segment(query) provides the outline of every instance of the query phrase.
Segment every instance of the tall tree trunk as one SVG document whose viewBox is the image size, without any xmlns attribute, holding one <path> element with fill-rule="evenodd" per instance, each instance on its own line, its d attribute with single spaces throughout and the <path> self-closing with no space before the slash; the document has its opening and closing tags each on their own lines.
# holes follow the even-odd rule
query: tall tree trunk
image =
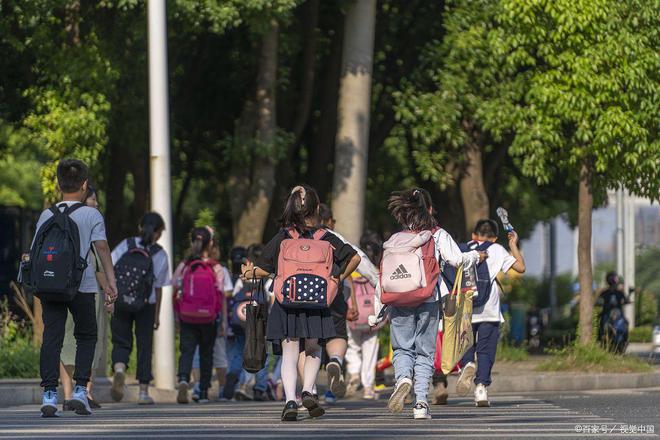
<svg viewBox="0 0 660 440">
<path fill-rule="evenodd" d="M 105 192 L 106 198 L 106 204 L 109 209 L 105 209 L 107 234 L 109 243 L 112 248 L 123 239 L 126 232 L 127 227 L 132 227 L 134 230 L 137 225 L 137 219 L 129 220 L 127 217 L 128 211 L 125 205 L 124 189 L 127 175 L 127 165 L 130 161 L 130 156 L 127 152 L 122 141 L 109 144 L 109 170 L 113 170 L 107 175 Z"/>
<path fill-rule="evenodd" d="M 376 0 L 356 0 L 348 6 L 345 20 L 342 71 L 338 109 L 338 128 L 336 143 L 332 206 L 337 222 L 336 228 L 351 242 L 358 243 L 362 233 L 364 220 L 369 129 L 371 87 L 376 6 Z"/>
<path fill-rule="evenodd" d="M 330 195 L 331 185 L 330 165 L 333 159 L 334 143 L 337 130 L 337 106 L 339 95 L 339 87 L 341 72 L 343 27 L 337 26 L 330 43 L 330 52 L 324 65 L 324 71 L 321 89 L 321 101 L 320 106 L 321 116 L 314 134 L 309 150 L 307 181 L 317 190 L 322 201 L 326 201 Z"/>
<path fill-rule="evenodd" d="M 592 335 L 594 301 L 592 291 L 593 276 L 592 269 L 591 251 L 593 196 L 591 182 L 591 172 L 587 164 L 583 163 L 580 170 L 580 174 L 578 200 L 578 276 L 580 291 L 579 328 L 579 344 L 586 345 L 591 343 Z"/>
<path fill-rule="evenodd" d="M 67 34 L 67 41 L 70 46 L 75 47 L 79 47 L 81 42 L 80 37 L 80 31 L 79 27 L 80 21 L 80 14 L 81 4 L 80 0 L 73 0 L 65 5 L 65 30 Z"/>
<path fill-rule="evenodd" d="M 279 27 L 277 21 L 272 19 L 268 30 L 263 36 L 256 96 L 257 108 L 257 126 L 256 137 L 258 148 L 267 150 L 271 153 L 255 155 L 253 161 L 250 188 L 247 203 L 244 210 L 240 214 L 234 238 L 235 245 L 247 245 L 261 242 L 268 215 L 275 184 L 276 155 L 273 150 L 276 132 L 276 87 L 278 36 Z"/>
<path fill-rule="evenodd" d="M 467 134 L 468 140 L 465 151 L 466 160 L 464 169 L 460 179 L 460 193 L 464 212 L 466 236 L 469 237 L 477 221 L 489 217 L 489 202 L 484 183 L 483 156 L 482 146 L 480 140 L 480 135 L 470 122 L 465 121 L 463 124 L 464 130 Z"/>
</svg>

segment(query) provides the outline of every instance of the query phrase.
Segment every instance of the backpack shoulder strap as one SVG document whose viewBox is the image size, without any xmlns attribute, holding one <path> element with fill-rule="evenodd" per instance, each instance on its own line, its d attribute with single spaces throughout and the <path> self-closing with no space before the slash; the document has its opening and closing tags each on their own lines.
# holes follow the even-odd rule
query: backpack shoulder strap
<svg viewBox="0 0 660 440">
<path fill-rule="evenodd" d="M 71 215 L 73 212 L 82 207 L 84 206 L 86 206 L 82 203 L 79 202 L 69 206 L 65 209 L 64 214 L 69 215 Z"/>
<path fill-rule="evenodd" d="M 153 256 L 162 250 L 163 248 L 162 246 L 156 243 L 149 247 L 148 251 L 151 257 L 152 256 Z"/>
<path fill-rule="evenodd" d="M 133 237 L 131 237 L 127 239 L 128 249 L 131 250 L 137 248 L 137 244 L 135 238 Z"/>
<path fill-rule="evenodd" d="M 49 211 L 55 216 L 61 214 L 61 212 L 57 204 L 53 204 L 53 205 L 49 207 Z"/>
<path fill-rule="evenodd" d="M 321 228 L 314 232 L 313 237 L 314 240 L 322 240 L 324 236 L 325 237 L 328 232 L 325 228 Z"/>
<path fill-rule="evenodd" d="M 295 240 L 296 239 L 300 238 L 300 235 L 298 231 L 294 228 L 292 227 L 290 227 L 286 229 L 286 231 L 291 238 Z"/>
</svg>

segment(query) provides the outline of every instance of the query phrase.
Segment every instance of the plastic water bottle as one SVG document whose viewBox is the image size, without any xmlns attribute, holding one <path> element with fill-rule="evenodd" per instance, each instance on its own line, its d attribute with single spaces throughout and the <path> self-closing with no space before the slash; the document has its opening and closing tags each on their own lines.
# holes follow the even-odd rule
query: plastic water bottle
<svg viewBox="0 0 660 440">
<path fill-rule="evenodd" d="M 510 232 L 514 230 L 514 229 L 510 222 L 509 221 L 508 217 L 508 213 L 504 208 L 500 207 L 498 207 L 496 211 L 496 212 L 499 217 L 504 229 L 506 232 Z"/>
</svg>

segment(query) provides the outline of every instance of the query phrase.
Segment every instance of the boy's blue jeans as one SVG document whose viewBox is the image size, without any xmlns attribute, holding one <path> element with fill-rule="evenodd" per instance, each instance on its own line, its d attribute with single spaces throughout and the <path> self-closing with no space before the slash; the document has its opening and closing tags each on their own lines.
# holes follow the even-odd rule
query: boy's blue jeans
<svg viewBox="0 0 660 440">
<path fill-rule="evenodd" d="M 476 375 L 474 381 L 475 384 L 482 384 L 488 387 L 491 383 L 491 373 L 495 360 L 500 331 L 499 330 L 500 322 L 481 322 L 472 324 L 475 342 L 466 353 L 460 363 L 462 367 L 469 362 L 475 362 L 475 352 L 478 361 Z"/>
<path fill-rule="evenodd" d="M 393 351 L 393 363 L 395 370 L 395 377 L 397 381 L 402 377 L 414 378 L 414 389 L 417 401 L 427 402 L 427 395 L 434 371 L 434 359 L 439 318 L 439 302 L 426 302 L 416 307 L 390 307 L 391 333 L 391 340 Z"/>
</svg>

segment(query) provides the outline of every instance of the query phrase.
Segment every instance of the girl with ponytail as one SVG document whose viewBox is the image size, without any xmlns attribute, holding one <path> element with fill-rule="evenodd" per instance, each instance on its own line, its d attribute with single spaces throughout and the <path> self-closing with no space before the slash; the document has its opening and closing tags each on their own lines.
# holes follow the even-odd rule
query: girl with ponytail
<svg viewBox="0 0 660 440">
<path fill-rule="evenodd" d="M 177 267 L 174 273 L 175 297 L 174 304 L 176 317 L 179 321 L 180 339 L 179 380 L 177 402 L 183 404 L 189 402 L 188 392 L 193 362 L 197 348 L 199 352 L 200 377 L 199 390 L 193 397 L 200 403 L 209 403 L 208 390 L 210 386 L 215 356 L 224 355 L 224 363 L 216 363 L 216 368 L 225 370 L 218 375 L 222 387 L 227 366 L 225 352 L 224 335 L 222 331 L 225 314 L 223 295 L 225 272 L 220 264 L 210 257 L 214 245 L 213 234 L 210 227 L 196 227 L 191 231 L 188 255 Z M 185 304 L 191 304 L 196 315 L 189 314 L 190 309 Z M 206 310 L 204 317 L 197 314 L 201 310 Z"/>
<path fill-rule="evenodd" d="M 149 383 L 153 380 L 152 369 L 153 331 L 159 327 L 159 318 L 162 292 L 162 288 L 171 284 L 169 257 L 163 248 L 157 244 L 166 226 L 161 215 L 155 212 L 148 212 L 142 218 L 139 225 L 139 236 L 130 237 L 119 243 L 112 253 L 113 264 L 117 265 L 118 261 L 127 254 L 139 253 L 150 257 L 153 280 L 150 291 L 144 293 L 148 298 L 147 303 L 137 311 L 130 311 L 122 307 L 122 298 L 120 298 L 111 320 L 112 343 L 113 383 L 110 396 L 117 402 L 123 399 L 125 388 L 125 377 L 130 354 L 133 347 L 133 340 L 135 336 L 137 352 L 137 366 L 136 377 L 140 385 L 138 404 L 148 405 L 154 403 L 148 392 Z"/>
<path fill-rule="evenodd" d="M 337 336 L 329 308 L 320 309 L 286 308 L 276 301 L 270 311 L 267 325 L 266 338 L 276 344 L 281 344 L 282 352 L 282 380 L 287 402 L 280 417 L 284 421 L 297 421 L 298 407 L 296 403 L 297 367 L 300 348 L 304 346 L 305 356 L 302 401 L 304 407 L 308 410 L 311 417 L 319 417 L 325 413 L 313 391 L 321 363 L 321 345 L 329 338 Z M 261 257 L 255 263 L 249 262 L 242 266 L 242 275 L 243 279 L 265 278 L 278 273 L 278 259 L 282 242 L 295 236 L 309 239 L 314 238 L 316 232 L 323 228 L 319 220 L 319 197 L 314 189 L 306 185 L 300 185 L 293 188 L 285 204 L 281 218 L 282 228 L 269 242 L 265 247 Z M 333 266 L 331 277 L 339 284 L 357 268 L 360 259 L 353 247 L 343 242 L 332 233 L 327 232 L 323 235 L 317 234 L 318 239 L 329 242 L 333 248 Z"/>
<path fill-rule="evenodd" d="M 414 380 L 415 405 L 413 409 L 413 418 L 418 419 L 431 419 L 427 395 L 434 371 L 434 359 L 440 314 L 440 293 L 443 297 L 449 291 L 443 282 L 438 282 L 432 297 L 416 306 L 405 307 L 390 305 L 388 309 L 390 321 L 390 335 L 393 351 L 393 363 L 395 370 L 396 385 L 388 403 L 388 409 L 394 413 L 401 412 L 404 406 L 404 400 L 413 386 L 413 376 Z M 393 217 L 403 230 L 400 234 L 425 234 L 433 243 L 431 250 L 438 261 L 457 267 L 462 264 L 467 268 L 487 256 L 474 250 L 463 254 L 459 247 L 449 234 L 437 224 L 430 195 L 426 190 L 419 188 L 411 189 L 392 193 L 388 201 L 388 209 Z M 392 276 L 388 273 L 381 275 L 381 283 L 385 276 Z M 376 304 L 380 304 L 380 296 Z M 380 310 L 376 310 L 377 317 Z M 396 234 L 390 240 L 395 239 Z"/>
</svg>

